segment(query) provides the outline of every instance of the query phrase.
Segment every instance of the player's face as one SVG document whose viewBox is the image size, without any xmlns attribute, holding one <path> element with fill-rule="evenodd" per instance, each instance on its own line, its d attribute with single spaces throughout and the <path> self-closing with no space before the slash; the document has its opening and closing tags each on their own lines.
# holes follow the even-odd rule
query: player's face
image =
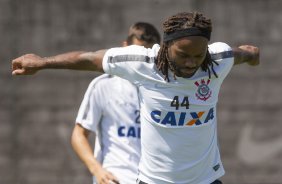
<svg viewBox="0 0 282 184">
<path fill-rule="evenodd" d="M 168 50 L 170 61 L 174 63 L 175 67 L 175 73 L 178 77 L 182 77 L 187 78 L 192 77 L 199 68 L 205 59 L 208 45 L 208 41 L 209 40 L 204 37 L 198 36 L 191 36 L 183 38 L 173 41 L 169 46 Z"/>
</svg>

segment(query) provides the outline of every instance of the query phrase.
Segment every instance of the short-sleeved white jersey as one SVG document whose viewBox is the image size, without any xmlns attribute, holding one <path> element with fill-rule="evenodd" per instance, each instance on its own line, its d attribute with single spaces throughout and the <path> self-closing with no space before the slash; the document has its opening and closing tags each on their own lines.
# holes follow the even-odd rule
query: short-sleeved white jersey
<svg viewBox="0 0 282 184">
<path fill-rule="evenodd" d="M 218 79 L 212 74 L 210 79 L 208 73 L 200 69 L 190 78 L 173 77 L 173 73 L 169 73 L 170 82 L 165 81 L 163 75 L 158 70 L 154 62 L 160 46 L 155 44 L 151 50 L 140 46 L 131 46 L 124 48 L 114 48 L 107 51 L 103 60 L 103 68 L 105 72 L 122 77 L 136 84 L 139 89 L 141 117 L 141 159 L 139 167 L 139 179 L 150 184 L 166 184 L 170 183 L 185 184 L 207 184 L 212 182 L 220 177 L 224 174 L 224 169 L 221 162 L 217 139 L 217 130 L 216 107 L 220 87 L 224 79 L 229 72 L 233 65 L 234 61 L 232 50 L 227 44 L 219 42 L 209 45 L 209 51 L 212 57 L 219 65 L 214 64 L 213 70 L 217 73 Z"/>
<path fill-rule="evenodd" d="M 81 124 L 83 127 L 96 133 L 98 140 L 96 143 L 94 152 L 97 158 L 102 164 L 103 167 L 114 174 L 119 180 L 121 184 L 131 184 L 136 182 L 138 171 L 138 165 L 140 158 L 140 115 L 137 88 L 129 82 L 121 78 L 105 74 L 96 78 L 90 83 L 80 107 L 76 120 L 76 122 Z M 95 178 L 93 178 L 94 184 L 95 182 Z"/>
</svg>

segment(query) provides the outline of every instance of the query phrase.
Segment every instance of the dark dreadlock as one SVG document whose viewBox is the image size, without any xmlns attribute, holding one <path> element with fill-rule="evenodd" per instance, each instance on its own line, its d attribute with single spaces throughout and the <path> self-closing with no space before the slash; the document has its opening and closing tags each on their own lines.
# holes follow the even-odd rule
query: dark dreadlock
<svg viewBox="0 0 282 184">
<path fill-rule="evenodd" d="M 208 32 L 210 33 L 212 31 L 212 27 L 211 20 L 206 18 L 201 14 L 197 12 L 189 13 L 183 12 L 185 13 L 179 13 L 173 16 L 168 18 L 163 24 L 163 29 L 165 34 L 169 34 L 178 31 L 195 27 Z M 160 50 L 157 57 L 156 63 L 158 70 L 160 70 L 165 77 L 165 81 L 166 79 L 169 83 L 168 70 L 169 68 L 174 74 L 174 79 L 176 75 L 175 72 L 175 67 L 174 62 L 169 61 L 168 52 L 168 48 L 171 41 L 167 41 L 162 43 Z M 211 56 L 209 52 L 207 52 L 204 61 L 201 66 L 201 69 L 209 74 L 209 78 L 211 78 L 211 70 L 216 77 L 218 77 L 214 69 L 214 64 L 218 65 L 218 63 L 213 60 L 212 60 Z"/>
</svg>

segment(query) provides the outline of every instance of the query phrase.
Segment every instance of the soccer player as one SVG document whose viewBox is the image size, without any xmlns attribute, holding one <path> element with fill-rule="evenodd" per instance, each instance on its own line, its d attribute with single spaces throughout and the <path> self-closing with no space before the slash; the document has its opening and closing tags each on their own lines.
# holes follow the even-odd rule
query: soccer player
<svg viewBox="0 0 282 184">
<path fill-rule="evenodd" d="M 126 184 L 131 184 L 136 182 L 138 171 L 138 165 L 140 158 L 140 114 L 138 96 L 136 87 L 128 81 L 116 76 L 112 76 L 107 74 L 103 74 L 95 79 L 90 83 L 80 107 L 73 132 L 72 139 L 72 144 L 75 151 L 88 168 L 93 177 L 93 182 L 101 184 L 117 183 Z M 151 47 L 156 43 L 160 43 L 160 36 L 156 28 L 151 24 L 143 22 L 137 22 L 130 27 L 127 39 L 123 42 L 123 46 L 134 45 L 138 45 L 146 47 Z M 90 132 L 94 132 L 97 137 L 95 145 L 95 158 L 93 152 L 88 139 Z"/>
<path fill-rule="evenodd" d="M 186 184 L 210 184 L 221 183 L 218 179 L 224 175 L 224 170 L 220 157 L 217 139 L 217 129 L 216 106 L 221 85 L 224 79 L 230 71 L 233 65 L 244 63 L 254 66 L 259 65 L 259 49 L 253 46 L 243 45 L 233 49 L 225 43 L 219 42 L 209 44 L 212 28 L 211 20 L 197 12 L 184 12 L 169 17 L 163 24 L 164 37 L 161 46 L 155 45 L 150 49 L 138 46 L 132 46 L 121 48 L 115 48 L 93 52 L 72 52 L 48 58 L 42 58 L 36 55 L 25 55 L 13 61 L 14 75 L 32 74 L 43 68 L 63 68 L 85 70 L 102 70 L 109 74 L 116 75 L 128 80 L 136 85 L 139 91 L 140 105 L 141 137 L 141 157 L 139 167 L 138 184 L 167 184 L 171 183 Z"/>
</svg>

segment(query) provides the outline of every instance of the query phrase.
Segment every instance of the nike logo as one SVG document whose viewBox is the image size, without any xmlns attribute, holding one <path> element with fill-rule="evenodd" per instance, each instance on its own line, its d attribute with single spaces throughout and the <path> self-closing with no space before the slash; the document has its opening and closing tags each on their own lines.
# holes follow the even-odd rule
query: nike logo
<svg viewBox="0 0 282 184">
<path fill-rule="evenodd" d="M 248 164 L 256 164 L 267 161 L 269 159 L 271 159 L 281 152 L 282 152 L 282 136 L 278 137 L 275 139 L 268 141 L 261 141 L 263 142 L 255 141 L 252 137 L 252 133 L 254 129 L 253 125 L 249 124 L 246 124 L 245 128 L 244 126 L 239 137 L 238 147 L 237 152 L 238 158 Z"/>
</svg>

